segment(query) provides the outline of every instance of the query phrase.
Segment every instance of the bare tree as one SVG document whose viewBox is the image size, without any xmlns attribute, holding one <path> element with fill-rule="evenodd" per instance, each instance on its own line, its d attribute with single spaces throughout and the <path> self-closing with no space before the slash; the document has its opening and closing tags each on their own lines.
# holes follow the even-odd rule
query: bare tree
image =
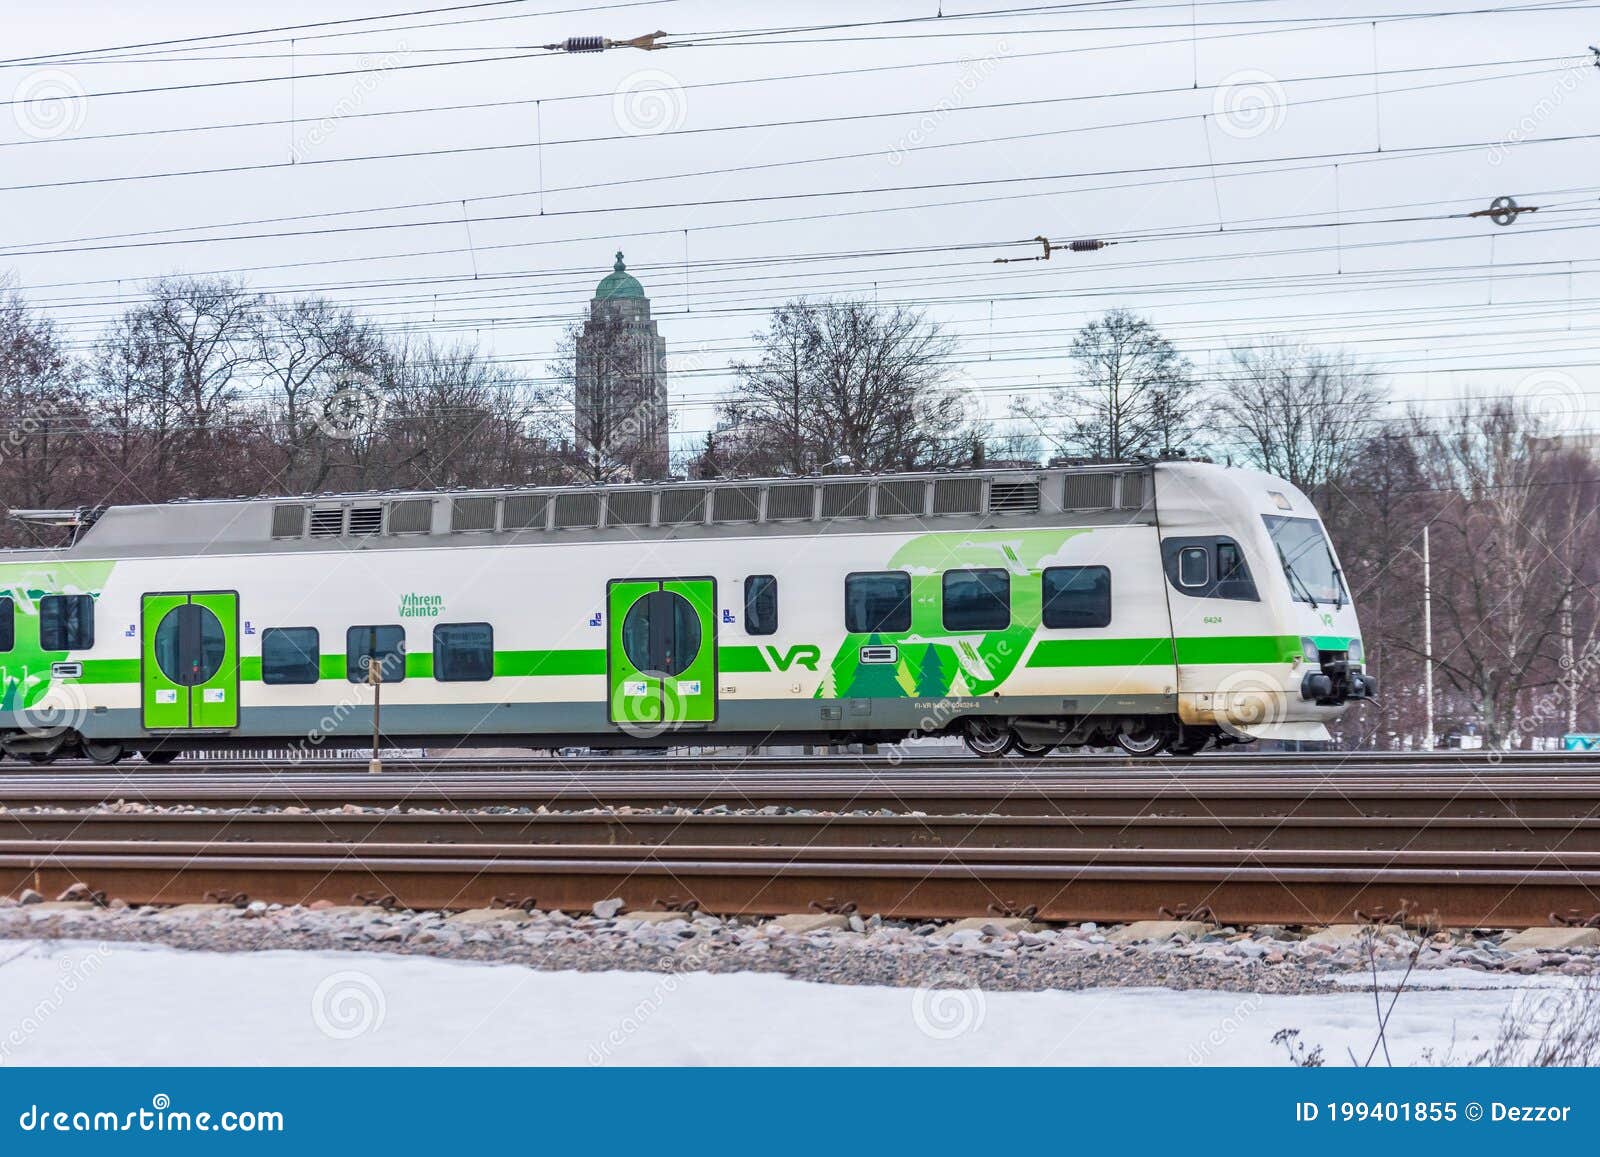
<svg viewBox="0 0 1600 1157">
<path fill-rule="evenodd" d="M 1374 374 L 1349 353 L 1276 340 L 1232 350 L 1233 373 L 1213 401 L 1223 423 L 1244 436 L 1246 460 L 1258 468 L 1281 477 L 1312 494 L 1330 480 L 1344 475 L 1367 440 L 1372 412 L 1386 397 Z"/>
<path fill-rule="evenodd" d="M 1064 456 L 1099 461 L 1112 461 L 1163 456 L 1186 451 L 1195 440 L 1202 416 L 1197 412 L 1198 390 L 1189 361 L 1146 319 L 1119 308 L 1083 326 L 1072 344 L 1073 382 L 1052 391 L 1044 407 L 1019 402 L 1014 408 L 1014 416 L 1031 420 L 1040 433 Z"/>
<path fill-rule="evenodd" d="M 377 332 L 353 313 L 320 297 L 270 303 L 262 309 L 256 334 L 256 360 L 264 395 L 263 404 L 279 455 L 275 471 L 289 490 L 322 490 L 335 474 L 359 473 L 359 444 L 373 436 L 385 401 L 380 376 L 388 354 Z"/>
<path fill-rule="evenodd" d="M 388 486 L 477 486 L 551 482 L 555 463 L 551 444 L 555 412 L 553 391 L 534 389 L 509 367 L 498 365 L 473 344 L 442 346 L 427 340 L 393 349 L 383 375 L 387 401 L 378 430 L 380 462 L 376 466 Z"/>
<path fill-rule="evenodd" d="M 0 494 L 8 507 L 34 507 L 73 504 L 83 495 L 86 475 L 83 446 L 89 423 L 78 365 L 67 354 L 51 321 L 31 312 L 18 294 L 0 283 Z"/>
<path fill-rule="evenodd" d="M 1550 714 L 1548 696 L 1558 695 L 1563 676 L 1562 655 L 1570 615 L 1592 616 L 1596 590 L 1593 559 L 1600 544 L 1600 487 L 1592 481 L 1594 466 L 1585 454 L 1553 448 L 1533 416 L 1503 401 L 1475 409 L 1467 402 L 1440 428 L 1416 418 L 1413 429 L 1424 479 L 1434 493 L 1436 508 L 1432 514 L 1435 633 L 1434 659 L 1441 677 L 1477 707 L 1488 744 L 1515 747 L 1527 731 L 1518 725 L 1534 697 L 1545 696 L 1540 714 Z"/>
<path fill-rule="evenodd" d="M 773 312 L 756 362 L 736 364 L 740 390 L 721 405 L 718 427 L 708 446 L 720 471 L 803 473 L 832 466 L 869 471 L 922 469 L 971 463 L 973 457 L 975 400 L 951 382 L 948 363 L 954 344 L 920 311 L 848 300 L 790 302 Z"/>
</svg>

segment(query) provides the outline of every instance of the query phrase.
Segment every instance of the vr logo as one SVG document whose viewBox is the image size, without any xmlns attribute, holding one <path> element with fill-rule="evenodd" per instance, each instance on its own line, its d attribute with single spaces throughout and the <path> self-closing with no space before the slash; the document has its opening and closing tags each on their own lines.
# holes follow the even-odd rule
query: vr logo
<svg viewBox="0 0 1600 1157">
<path fill-rule="evenodd" d="M 768 644 L 765 648 L 774 666 L 780 671 L 787 671 L 795 665 L 815 673 L 820 657 L 820 650 L 816 645 L 800 644 L 792 647 L 784 654 L 775 646 Z"/>
</svg>

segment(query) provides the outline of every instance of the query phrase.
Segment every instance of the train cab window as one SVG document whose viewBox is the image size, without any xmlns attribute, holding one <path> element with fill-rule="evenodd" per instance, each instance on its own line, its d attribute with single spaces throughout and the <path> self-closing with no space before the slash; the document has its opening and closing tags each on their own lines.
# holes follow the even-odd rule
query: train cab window
<svg viewBox="0 0 1600 1157">
<path fill-rule="evenodd" d="M 87 650 L 94 646 L 94 600 L 92 595 L 70 595 L 46 596 L 39 600 L 40 649 L 47 652 L 58 651 Z"/>
<path fill-rule="evenodd" d="M 1162 543 L 1163 564 L 1169 583 L 1187 596 L 1245 601 L 1259 601 L 1257 590 L 1242 548 L 1236 540 L 1225 536 L 1196 536 L 1164 539 Z"/>
<path fill-rule="evenodd" d="M 311 684 L 318 682 L 320 675 L 320 638 L 316 628 L 267 628 L 262 633 L 262 683 L 276 685 Z"/>
<path fill-rule="evenodd" d="M 1109 569 L 1104 566 L 1047 567 L 1042 576 L 1042 624 L 1050 629 L 1073 629 L 1107 627 L 1111 620 L 1111 583 Z"/>
<path fill-rule="evenodd" d="M 403 681 L 405 675 L 405 632 L 402 626 L 394 625 L 353 626 L 347 630 L 346 663 L 348 680 L 353 683 L 366 682 L 369 664 L 378 663 L 383 683 Z"/>
<path fill-rule="evenodd" d="M 1010 626 L 1010 575 L 1006 570 L 998 568 L 945 571 L 942 580 L 942 621 L 946 631 L 977 631 L 1002 630 Z"/>
<path fill-rule="evenodd" d="M 10 652 L 14 647 L 15 640 L 14 631 L 14 603 L 10 596 L 0 597 L 0 652 Z"/>
<path fill-rule="evenodd" d="M 845 584 L 846 628 L 852 633 L 904 632 L 911 628 L 911 584 L 909 574 L 899 571 L 854 573 L 847 576 Z"/>
<path fill-rule="evenodd" d="M 435 679 L 441 681 L 486 681 L 492 678 L 494 671 L 493 627 L 487 623 L 469 623 L 465 624 L 438 624 L 433 631 L 433 671 Z"/>
<path fill-rule="evenodd" d="M 777 632 L 778 620 L 778 586 L 776 577 L 771 575 L 753 575 L 746 577 L 744 587 L 745 611 L 745 632 L 750 635 L 769 635 Z"/>
</svg>

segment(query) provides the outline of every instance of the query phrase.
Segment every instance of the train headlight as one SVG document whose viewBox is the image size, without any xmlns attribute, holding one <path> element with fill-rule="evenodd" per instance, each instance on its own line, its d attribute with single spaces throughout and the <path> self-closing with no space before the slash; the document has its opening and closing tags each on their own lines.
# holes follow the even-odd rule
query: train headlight
<svg viewBox="0 0 1600 1157">
<path fill-rule="evenodd" d="M 1350 639 L 1348 646 L 1348 661 L 1353 664 L 1364 664 L 1364 648 L 1361 639 Z"/>
<path fill-rule="evenodd" d="M 1306 662 L 1313 665 L 1319 665 L 1321 660 L 1320 649 L 1315 639 L 1308 637 L 1302 637 L 1301 641 L 1302 649 L 1302 655 Z"/>
</svg>

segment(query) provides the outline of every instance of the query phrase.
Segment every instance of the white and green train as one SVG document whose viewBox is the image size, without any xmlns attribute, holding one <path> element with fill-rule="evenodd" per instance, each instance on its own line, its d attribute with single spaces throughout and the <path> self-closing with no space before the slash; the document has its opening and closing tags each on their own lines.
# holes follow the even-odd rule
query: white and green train
<svg viewBox="0 0 1600 1157">
<path fill-rule="evenodd" d="M 136 750 L 159 762 L 186 748 L 361 744 L 373 735 L 375 696 L 385 742 L 424 745 L 643 747 L 690 743 L 877 742 L 953 733 L 987 755 L 1114 742 L 1139 755 L 1261 738 L 1319 739 L 1352 700 L 1371 697 L 1355 611 L 1319 518 L 1303 493 L 1269 475 L 1197 462 L 1150 465 L 218 501 L 28 514 L 77 524 L 70 548 L 0 552 L 0 749 L 39 761 L 77 753 L 108 763 Z"/>
</svg>

